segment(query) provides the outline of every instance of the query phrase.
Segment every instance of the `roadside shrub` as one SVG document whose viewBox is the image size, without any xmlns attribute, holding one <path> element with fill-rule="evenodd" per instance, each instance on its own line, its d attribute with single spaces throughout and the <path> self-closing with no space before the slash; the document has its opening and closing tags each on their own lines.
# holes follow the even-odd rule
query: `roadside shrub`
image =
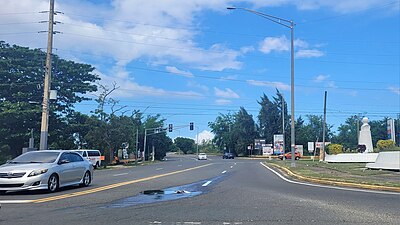
<svg viewBox="0 0 400 225">
<path fill-rule="evenodd" d="M 379 151 L 386 150 L 389 148 L 394 148 L 395 146 L 394 147 L 394 142 L 391 140 L 379 140 L 377 143 L 377 147 Z"/>
<path fill-rule="evenodd" d="M 333 155 L 341 153 L 343 153 L 343 146 L 339 144 L 331 144 L 327 146 L 329 154 L 333 154 Z"/>
</svg>

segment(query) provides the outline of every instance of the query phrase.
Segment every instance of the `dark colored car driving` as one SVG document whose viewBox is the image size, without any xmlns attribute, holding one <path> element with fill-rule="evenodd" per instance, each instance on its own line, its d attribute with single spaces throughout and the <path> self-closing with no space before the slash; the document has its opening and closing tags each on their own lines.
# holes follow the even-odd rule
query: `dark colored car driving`
<svg viewBox="0 0 400 225">
<path fill-rule="evenodd" d="M 232 153 L 226 152 L 225 154 L 224 152 L 223 159 L 234 159 L 234 154 Z"/>
</svg>

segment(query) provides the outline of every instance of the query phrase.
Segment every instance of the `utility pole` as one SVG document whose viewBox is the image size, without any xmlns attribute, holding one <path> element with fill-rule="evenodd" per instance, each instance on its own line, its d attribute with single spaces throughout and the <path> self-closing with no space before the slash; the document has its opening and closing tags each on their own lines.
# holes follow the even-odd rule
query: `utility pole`
<svg viewBox="0 0 400 225">
<path fill-rule="evenodd" d="M 145 129 L 144 138 L 144 142 L 143 157 L 142 162 L 145 162 L 146 160 L 146 147 L 147 133 L 147 129 Z"/>
<path fill-rule="evenodd" d="M 136 150 L 135 161 L 136 166 L 138 162 L 139 149 L 138 151 L 138 129 L 137 127 L 136 134 L 136 143 L 135 147 L 136 145 L 135 152 Z"/>
<path fill-rule="evenodd" d="M 283 156 L 285 153 L 285 121 L 284 114 L 285 108 L 284 104 L 285 106 L 283 95 L 282 93 L 281 95 L 282 101 L 281 99 L 282 105 L 282 126 L 283 142 Z M 285 160 L 285 157 L 283 157 L 283 160 Z"/>
<path fill-rule="evenodd" d="M 326 124 L 326 107 L 327 95 L 327 91 L 325 91 L 324 100 L 324 111 L 323 128 L 322 147 L 320 151 L 320 157 L 319 161 L 322 162 L 320 161 L 325 161 L 325 140 Z"/>
<path fill-rule="evenodd" d="M 54 0 L 50 0 L 49 22 L 48 25 L 48 39 L 47 48 L 46 63 L 44 83 L 44 92 L 42 106 L 42 116 L 41 125 L 40 144 L 39 149 L 44 150 L 48 149 L 48 131 L 49 109 L 49 95 L 51 79 L 52 62 L 51 57 L 52 53 L 53 37 L 54 31 L 53 33 L 54 17 Z"/>
<path fill-rule="evenodd" d="M 197 157 L 199 154 L 199 137 L 198 139 L 199 133 L 198 126 L 196 126 L 197 132 L 197 136 L 196 137 L 197 141 L 196 139 L 197 144 L 196 149 L 197 147 Z"/>
</svg>

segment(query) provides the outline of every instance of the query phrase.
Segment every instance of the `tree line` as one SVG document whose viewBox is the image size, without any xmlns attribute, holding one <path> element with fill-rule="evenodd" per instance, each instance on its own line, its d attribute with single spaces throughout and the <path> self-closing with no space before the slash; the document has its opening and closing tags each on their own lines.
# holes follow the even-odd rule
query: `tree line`
<svg viewBox="0 0 400 225">
<path fill-rule="evenodd" d="M 110 97 L 114 91 L 118 89 L 117 85 L 105 86 L 99 84 L 100 77 L 95 73 L 93 66 L 59 58 L 57 55 L 53 55 L 51 90 L 57 90 L 57 99 L 52 101 L 50 105 L 48 145 L 50 149 L 75 149 L 79 148 L 98 149 L 106 156 L 107 162 L 111 160 L 118 150 L 129 144 L 128 151 L 132 153 L 138 151 L 143 152 L 145 130 L 149 128 L 150 134 L 147 138 L 146 151 L 146 159 L 154 146 L 156 159 L 162 159 L 168 151 L 181 151 L 185 153 L 192 153 L 196 152 L 194 139 L 179 137 L 173 141 L 167 136 L 165 131 L 152 134 L 150 128 L 158 128 L 165 127 L 165 121 L 160 114 L 144 116 L 143 112 L 137 110 L 129 111 L 123 106 L 119 106 L 118 101 Z M 22 147 L 27 147 L 29 139 L 32 133 L 37 147 L 40 135 L 41 107 L 43 89 L 44 65 L 46 54 L 39 49 L 34 49 L 13 45 L 0 41 L 0 137 L 0 163 L 21 154 Z M 277 90 L 275 96 L 269 97 L 264 94 L 258 102 L 260 107 L 256 122 L 243 106 L 235 113 L 221 114 L 217 116 L 214 122 L 210 122 L 209 126 L 215 135 L 212 143 L 202 143 L 199 151 L 232 151 L 239 155 L 248 155 L 247 146 L 253 143 L 255 138 L 265 139 L 267 143 L 273 143 L 273 135 L 285 132 L 286 143 L 290 143 L 290 117 L 287 110 L 287 105 L 281 93 Z M 307 147 L 307 142 L 312 141 L 322 140 L 322 116 L 316 115 L 307 115 L 295 119 L 296 143 Z M 332 132 L 332 125 L 326 124 L 326 140 L 335 143 L 340 143 L 346 148 L 355 149 L 357 144 L 357 123 L 362 119 L 352 116 L 339 126 L 337 135 Z M 386 117 L 384 119 L 370 122 L 374 146 L 379 139 L 386 139 Z M 88 94 L 96 94 L 97 107 L 88 115 L 75 110 L 75 105 L 84 101 L 92 100 Z M 281 122 L 284 117 L 285 124 Z"/>
</svg>

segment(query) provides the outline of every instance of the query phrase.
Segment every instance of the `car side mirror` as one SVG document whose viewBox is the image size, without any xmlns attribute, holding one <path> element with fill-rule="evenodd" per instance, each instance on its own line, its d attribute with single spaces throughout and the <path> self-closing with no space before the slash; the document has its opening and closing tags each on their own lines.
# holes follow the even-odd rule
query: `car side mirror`
<svg viewBox="0 0 400 225">
<path fill-rule="evenodd" d="M 59 165 L 69 163 L 69 160 L 65 159 L 61 160 L 58 162 Z"/>
</svg>

